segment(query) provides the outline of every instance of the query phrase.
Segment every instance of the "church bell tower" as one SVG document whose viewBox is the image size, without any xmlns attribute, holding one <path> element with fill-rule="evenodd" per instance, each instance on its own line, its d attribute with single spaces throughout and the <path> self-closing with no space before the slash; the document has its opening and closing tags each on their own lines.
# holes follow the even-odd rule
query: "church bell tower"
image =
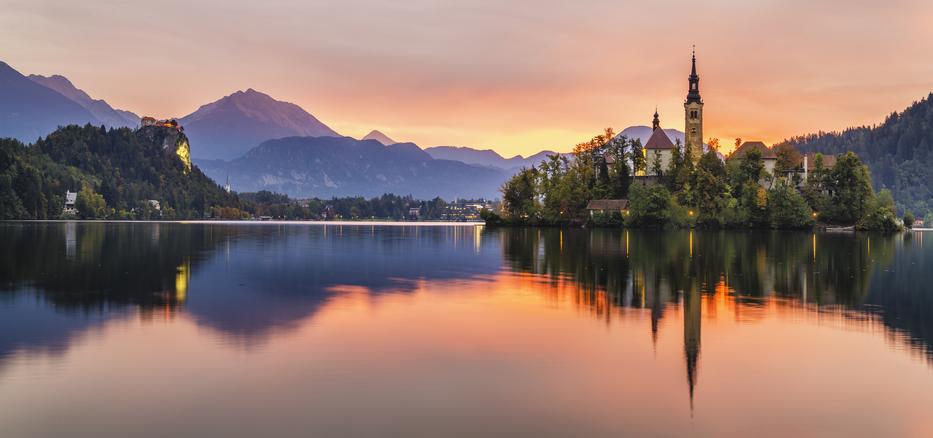
<svg viewBox="0 0 933 438">
<path fill-rule="evenodd" d="M 703 151 L 702 147 L 703 141 L 703 102 L 700 95 L 699 88 L 699 76 L 697 75 L 696 64 L 695 49 L 694 48 L 692 59 L 692 70 L 688 80 L 689 85 L 688 92 L 684 105 L 685 111 L 685 147 L 691 148 L 694 157 L 699 156 Z"/>
</svg>

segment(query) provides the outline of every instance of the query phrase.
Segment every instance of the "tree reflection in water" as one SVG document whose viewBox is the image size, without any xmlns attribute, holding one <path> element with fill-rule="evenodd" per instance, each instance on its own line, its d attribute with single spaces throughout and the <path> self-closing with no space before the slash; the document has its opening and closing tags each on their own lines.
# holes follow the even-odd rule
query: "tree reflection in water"
<svg viewBox="0 0 933 438">
<path fill-rule="evenodd" d="M 506 263 L 513 271 L 545 275 L 556 286 L 545 290 L 555 294 L 573 294 L 572 303 L 609 322 L 614 317 L 624 317 L 627 307 L 650 312 L 652 337 L 656 342 L 660 320 L 671 312 L 682 312 L 684 352 L 691 403 L 700 360 L 702 320 L 731 316 L 741 322 L 751 323 L 774 313 L 865 330 L 884 326 L 895 344 L 907 345 L 933 365 L 933 294 L 924 286 L 933 283 L 933 273 L 924 268 L 931 250 L 922 246 L 922 233 L 891 236 L 764 231 L 755 232 L 544 229 L 503 229 L 486 231 L 499 237 Z"/>
</svg>

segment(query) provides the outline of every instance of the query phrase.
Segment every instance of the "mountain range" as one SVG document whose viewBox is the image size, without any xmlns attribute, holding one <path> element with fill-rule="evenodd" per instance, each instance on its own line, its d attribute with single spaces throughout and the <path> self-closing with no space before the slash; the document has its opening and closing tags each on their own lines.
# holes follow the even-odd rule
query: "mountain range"
<svg viewBox="0 0 933 438">
<path fill-rule="evenodd" d="M 56 91 L 29 79 L 5 63 L 0 62 L 0 136 L 15 138 L 24 142 L 32 142 L 62 126 L 72 124 L 101 123 L 86 108 Z"/>
<path fill-rule="evenodd" d="M 114 109 L 104 100 L 92 98 L 84 91 L 73 85 L 71 81 L 60 75 L 44 76 L 32 74 L 28 76 L 29 79 L 62 95 L 80 105 L 92 114 L 99 122 L 109 127 L 136 127 L 140 120 L 139 116 L 129 111 Z"/>
<path fill-rule="evenodd" d="M 225 181 L 228 177 L 232 186 L 240 191 L 252 191 L 267 190 L 286 194 L 294 198 L 358 196 L 373 197 L 386 193 L 409 194 L 421 199 L 429 199 L 439 196 L 446 199 L 485 197 L 491 199 L 499 196 L 498 189 L 512 173 L 499 169 L 472 165 L 456 161 L 435 159 L 412 143 L 395 143 L 387 146 L 375 140 L 358 140 L 348 137 L 290 137 L 266 141 L 239 158 L 230 161 L 216 160 L 195 160 L 196 164 L 215 181 Z"/>
<path fill-rule="evenodd" d="M 192 160 L 217 182 L 230 181 L 233 189 L 239 191 L 272 190 L 298 197 L 374 196 L 389 192 L 427 198 L 438 196 L 446 198 L 498 197 L 501 184 L 518 169 L 538 164 L 555 152 L 545 151 L 526 157 L 519 155 L 507 158 L 490 149 L 483 150 L 460 146 L 436 146 L 423 149 L 412 143 L 399 143 L 375 129 L 360 140 L 342 136 L 297 105 L 279 100 L 253 89 L 233 93 L 203 106 L 178 120 L 190 140 Z M 140 117 L 128 111 L 115 109 L 103 100 L 95 99 L 60 75 L 27 77 L 0 62 L 0 137 L 13 137 L 29 143 L 63 125 L 76 124 L 136 127 Z M 621 134 L 646 141 L 652 130 L 647 125 L 624 129 Z M 683 139 L 683 132 L 667 129 L 672 140 Z"/>
<path fill-rule="evenodd" d="M 537 164 L 546 159 L 547 155 L 552 155 L 556 153 L 552 151 L 542 151 L 533 155 L 526 157 L 519 155 L 509 158 L 505 158 L 496 152 L 490 149 L 479 150 L 467 147 L 449 146 L 436 146 L 427 148 L 424 150 L 434 158 L 439 159 L 460 161 L 465 163 L 496 168 L 506 170 L 517 170 L 523 167 L 530 167 Z"/>
</svg>

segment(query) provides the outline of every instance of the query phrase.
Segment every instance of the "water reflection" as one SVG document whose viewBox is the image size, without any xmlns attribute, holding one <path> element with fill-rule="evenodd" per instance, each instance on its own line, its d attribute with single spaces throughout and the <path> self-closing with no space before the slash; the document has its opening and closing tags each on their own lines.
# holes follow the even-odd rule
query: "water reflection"
<svg viewBox="0 0 933 438">
<path fill-rule="evenodd" d="M 715 318 L 715 301 L 729 300 L 736 318 L 749 322 L 767 315 L 762 309 L 777 302 L 781 308 L 798 307 L 821 314 L 835 314 L 867 325 L 879 321 L 933 362 L 933 297 L 922 287 L 932 281 L 920 233 L 895 236 L 812 234 L 780 232 L 730 232 L 525 229 L 485 230 L 459 227 L 291 226 L 232 226 L 226 225 L 65 223 L 61 224 L 5 224 L 0 229 L 5 244 L 0 250 L 0 286 L 4 324 L 17 327 L 0 338 L 0 357 L 30 342 L 32 332 L 51 345 L 59 345 L 77 328 L 98 323 L 102 317 L 120 317 L 130 308 L 144 318 L 170 318 L 183 308 L 201 324 L 235 337 L 259 338 L 278 328 L 288 328 L 311 315 L 332 296 L 332 289 L 344 285 L 361 286 L 371 293 L 411 290 L 418 280 L 464 278 L 496 274 L 503 262 L 512 271 L 541 275 L 544 282 L 573 282 L 574 288 L 542 288 L 543 293 L 574 293 L 573 302 L 599 318 L 609 318 L 618 306 L 649 310 L 652 338 L 657 340 L 659 323 L 672 306 L 684 306 L 684 349 L 691 383 L 700 351 L 701 308 Z M 44 317 L 22 318 L 25 306 Z"/>
<path fill-rule="evenodd" d="M 70 337 L 107 319 L 122 318 L 131 313 L 144 320 L 171 319 L 182 309 L 201 324 L 239 342 L 254 343 L 278 329 L 293 328 L 333 296 L 331 289 L 344 285 L 362 286 L 372 293 L 411 291 L 418 280 L 466 277 L 497 272 L 501 265 L 494 247 L 481 252 L 479 232 L 463 227 L 420 227 L 241 225 L 196 225 L 172 223 L 11 223 L 0 225 L 0 240 L 6 243 L 0 249 L 0 330 L 0 355 L 0 360 L 17 349 L 60 351 Z"/>
<path fill-rule="evenodd" d="M 79 436 L 120 436 L 152 423 L 146 413 L 168 409 L 151 398 L 171 384 L 181 400 L 212 409 L 149 429 L 149 435 L 254 435 L 313 430 L 323 435 L 425 435 L 438 430 L 459 430 L 465 435 L 607 435 L 618 432 L 678 435 L 695 429 L 719 436 L 757 430 L 774 420 L 750 409 L 769 402 L 778 414 L 813 415 L 799 424 L 831 424 L 836 432 L 892 432 L 879 418 L 913 417 L 933 404 L 923 393 L 933 367 L 933 303 L 930 249 L 920 233 L 892 236 L 781 233 L 412 227 L 199 224 L 0 223 L 0 402 L 0 421 L 25 434 L 42 435 L 45 417 L 81 411 Z M 87 385 L 108 395 L 129 384 L 141 388 L 124 402 L 79 403 L 88 390 L 61 391 L 62 384 Z M 60 380 L 30 376 L 49 356 L 62 364 Z M 883 393 L 895 401 L 876 416 L 863 396 Z M 865 419 L 839 426 L 834 411 Z M 126 422 L 114 422 L 105 413 L 125 407 Z M 919 360 L 920 370 L 898 361 L 908 354 Z M 447 429 L 419 428 L 426 417 Z M 358 412 L 375 412 L 367 422 L 354 421 Z M 868 368 L 887 379 L 865 379 Z M 772 433 L 790 435 L 802 430 L 784 428 Z M 794 369 L 826 366 L 819 372 Z"/>
<path fill-rule="evenodd" d="M 549 288 L 548 293 L 574 293 L 571 302 L 608 321 L 614 316 L 624 317 L 623 307 L 650 311 L 652 341 L 657 341 L 660 320 L 673 309 L 682 312 L 684 359 L 691 406 L 701 357 L 702 320 L 729 317 L 747 324 L 778 314 L 793 318 L 818 318 L 821 324 L 842 324 L 848 329 L 875 331 L 883 324 L 896 348 L 906 346 L 933 364 L 933 296 L 925 286 L 932 282 L 930 249 L 922 246 L 923 233 L 889 236 L 858 234 L 811 234 L 784 232 L 740 232 L 586 230 L 527 229 L 498 231 L 507 263 L 512 270 L 547 276 L 557 282 L 573 282 L 576 288 Z"/>
</svg>

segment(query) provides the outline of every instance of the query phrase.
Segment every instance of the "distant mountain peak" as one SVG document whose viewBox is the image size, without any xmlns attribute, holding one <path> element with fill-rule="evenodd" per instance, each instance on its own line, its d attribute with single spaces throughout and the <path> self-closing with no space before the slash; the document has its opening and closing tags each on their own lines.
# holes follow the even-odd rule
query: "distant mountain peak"
<svg viewBox="0 0 933 438">
<path fill-rule="evenodd" d="M 208 104 L 203 105 L 194 112 L 178 120 L 184 125 L 192 144 L 192 153 L 196 158 L 227 159 L 237 158 L 252 148 L 267 140 L 289 137 L 340 137 L 337 133 L 299 106 L 290 102 L 280 101 L 263 92 L 249 88 L 245 90 L 239 90 Z"/>
<path fill-rule="evenodd" d="M 81 104 L 48 87 L 26 77 L 9 65 L 0 60 L 0 137 L 13 137 L 25 142 L 30 142 L 53 131 L 60 126 L 90 123 L 98 125 L 102 122 Z"/>
<path fill-rule="evenodd" d="M 135 127 L 139 121 L 139 117 L 135 114 L 128 111 L 115 109 L 102 99 L 94 99 L 83 90 L 76 87 L 68 78 L 57 74 L 46 76 L 31 74 L 27 78 L 38 84 L 55 91 L 85 108 L 97 119 L 106 125 L 113 127 Z"/>
<path fill-rule="evenodd" d="M 378 130 L 373 130 L 360 140 L 375 140 L 386 146 L 392 145 L 398 143 Z"/>
</svg>

